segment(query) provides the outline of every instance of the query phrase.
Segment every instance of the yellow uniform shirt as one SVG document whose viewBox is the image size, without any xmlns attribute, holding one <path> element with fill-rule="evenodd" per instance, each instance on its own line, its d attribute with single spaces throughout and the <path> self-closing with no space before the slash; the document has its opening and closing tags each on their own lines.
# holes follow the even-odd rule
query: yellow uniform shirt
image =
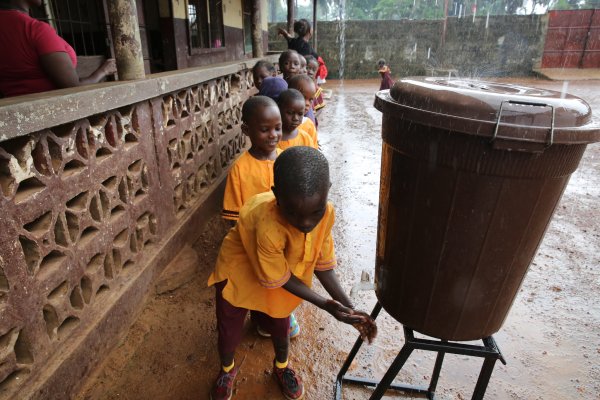
<svg viewBox="0 0 600 400">
<path fill-rule="evenodd" d="M 237 220 L 239 215 L 239 211 L 245 202 L 253 196 L 270 190 L 274 183 L 273 172 L 274 160 L 259 160 L 255 158 L 246 150 L 236 161 L 228 173 L 224 195 L 222 215 L 224 219 L 233 220 Z M 282 150 L 276 149 L 278 156 Z"/>
<path fill-rule="evenodd" d="M 239 219 L 235 227 L 231 229 L 223 241 L 214 271 L 209 278 L 208 285 L 227 280 L 227 284 L 223 290 L 223 297 L 234 306 L 263 312 L 275 318 L 286 318 L 303 300 L 282 288 L 293 274 L 310 288 L 314 271 L 333 269 L 336 264 L 334 248 L 331 231 L 334 221 L 334 211 L 332 203 L 328 203 L 326 212 L 317 226 L 309 234 L 304 234 L 289 224 L 281 215 L 272 191 L 253 196 L 242 208 Z"/>
<path fill-rule="evenodd" d="M 278 144 L 278 148 L 284 150 L 290 147 L 299 146 L 308 146 L 313 148 L 318 149 L 316 142 L 315 143 L 306 131 L 304 131 L 299 125 L 298 130 L 298 134 L 295 138 L 288 140 L 281 140 Z"/>
<path fill-rule="evenodd" d="M 318 140 L 317 131 L 315 125 L 311 119 L 307 117 L 303 117 L 303 121 L 302 122 L 299 126 L 298 128 L 305 131 L 311 138 L 314 142 L 314 143 L 318 144 Z"/>
</svg>

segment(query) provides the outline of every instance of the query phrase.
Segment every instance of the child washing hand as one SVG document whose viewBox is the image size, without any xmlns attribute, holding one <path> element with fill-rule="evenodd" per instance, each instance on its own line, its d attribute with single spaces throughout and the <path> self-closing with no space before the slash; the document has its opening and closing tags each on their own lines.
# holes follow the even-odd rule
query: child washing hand
<svg viewBox="0 0 600 400">
<path fill-rule="evenodd" d="M 210 394 L 211 400 L 228 400 L 232 398 L 234 382 L 240 370 L 234 360 L 235 352 L 244 334 L 244 322 L 248 311 L 253 310 L 263 326 L 271 335 L 274 350 L 273 375 L 285 398 L 297 400 L 305 397 L 305 388 L 302 380 L 289 361 L 289 314 L 304 300 L 327 312 L 339 321 L 357 326 L 366 339 L 371 340 L 376 332 L 375 323 L 366 313 L 354 310 L 335 273 L 336 261 L 332 230 L 335 217 L 333 205 L 328 200 L 328 192 L 331 185 L 328 162 L 322 153 L 310 147 L 297 146 L 285 150 L 274 162 L 274 184 L 272 191 L 254 196 L 240 209 L 238 222 L 228 233 L 221 246 L 215 269 L 209 278 L 208 284 L 215 287 L 218 341 L 217 346 L 220 358 L 219 373 Z M 314 276 L 320 281 L 329 296 L 325 297 L 311 289 Z"/>
</svg>

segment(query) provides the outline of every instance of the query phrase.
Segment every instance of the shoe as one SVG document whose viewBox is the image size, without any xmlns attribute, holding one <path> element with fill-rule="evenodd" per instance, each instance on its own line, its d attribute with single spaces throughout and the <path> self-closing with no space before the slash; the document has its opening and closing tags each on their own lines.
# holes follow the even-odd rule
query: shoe
<svg viewBox="0 0 600 400">
<path fill-rule="evenodd" d="M 289 333 L 290 339 L 296 338 L 296 337 L 300 335 L 300 327 L 294 314 L 290 314 L 290 328 Z"/>
<path fill-rule="evenodd" d="M 274 362 L 273 375 L 286 399 L 291 400 L 298 400 L 304 398 L 304 388 L 301 380 L 292 369 L 288 367 L 284 368 L 277 368 L 275 365 L 275 359 Z"/>
<path fill-rule="evenodd" d="M 231 371 L 227 373 L 221 369 L 221 370 L 211 391 L 210 396 L 210 400 L 229 400 L 232 398 L 233 388 L 233 384 L 235 379 L 238 372 L 238 368 L 234 367 Z"/>
<path fill-rule="evenodd" d="M 261 325 L 257 325 L 257 333 L 261 336 L 266 338 L 270 338 L 271 336 L 272 335 L 268 332 L 264 330 L 259 326 Z"/>
<path fill-rule="evenodd" d="M 290 314 L 290 320 L 289 335 L 292 340 L 294 338 L 300 335 L 300 327 L 294 314 L 292 314 L 294 313 Z M 260 327 L 260 325 L 257 325 L 257 333 L 261 336 L 267 338 L 271 337 L 271 334 Z"/>
</svg>

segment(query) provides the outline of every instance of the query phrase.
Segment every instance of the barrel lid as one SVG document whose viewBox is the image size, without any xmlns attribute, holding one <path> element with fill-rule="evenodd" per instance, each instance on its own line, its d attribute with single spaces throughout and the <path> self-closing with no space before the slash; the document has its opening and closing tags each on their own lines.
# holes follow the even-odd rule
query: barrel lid
<svg viewBox="0 0 600 400">
<path fill-rule="evenodd" d="M 600 141 L 600 121 L 592 117 L 592 112 L 589 104 L 579 97 L 550 90 L 528 87 L 507 83 L 490 82 L 472 79 L 425 77 L 409 77 L 396 82 L 392 89 L 377 92 L 374 106 L 379 110 L 394 117 L 450 131 L 486 137 L 491 140 L 539 144 L 546 146 L 556 143 L 565 144 L 580 144 Z"/>
</svg>

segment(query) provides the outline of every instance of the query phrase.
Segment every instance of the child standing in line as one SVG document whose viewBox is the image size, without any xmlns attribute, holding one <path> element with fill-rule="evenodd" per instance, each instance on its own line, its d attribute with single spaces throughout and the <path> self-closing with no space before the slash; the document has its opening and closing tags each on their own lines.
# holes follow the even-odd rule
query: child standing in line
<svg viewBox="0 0 600 400">
<path fill-rule="evenodd" d="M 376 334 L 376 324 L 365 312 L 355 310 L 340 284 L 333 270 L 336 264 L 332 233 L 335 209 L 327 200 L 330 183 L 328 162 L 322 153 L 309 147 L 294 147 L 283 152 L 274 163 L 274 190 L 252 197 L 241 210 L 238 223 L 227 235 L 222 244 L 214 271 L 209 278 L 208 285 L 214 285 L 216 290 L 216 308 L 218 335 L 218 346 L 221 368 L 210 395 L 211 400 L 227 400 L 232 398 L 233 384 L 238 372 L 234 359 L 235 351 L 242 338 L 244 321 L 249 309 L 256 311 L 261 323 L 271 334 L 275 355 L 273 362 L 273 375 L 286 399 L 302 399 L 305 392 L 302 380 L 290 366 L 288 360 L 289 353 L 288 316 L 304 299 L 326 311 L 339 321 L 355 325 L 364 340 L 372 341 Z M 313 273 L 332 298 L 326 298 L 311 290 Z"/>
<path fill-rule="evenodd" d="M 299 74 L 307 74 L 307 60 L 303 55 L 299 54 L 300 66 Z"/>
<path fill-rule="evenodd" d="M 276 76 L 276 72 L 275 68 L 271 62 L 265 60 L 261 60 L 256 63 L 252 69 L 252 73 L 255 86 L 258 90 L 260 90 L 263 80 L 268 77 L 272 77 Z"/>
<path fill-rule="evenodd" d="M 297 146 L 307 146 L 317 148 L 317 145 L 305 130 L 300 127 L 304 117 L 305 103 L 303 95 L 298 90 L 292 89 L 288 89 L 280 94 L 277 104 L 278 104 L 282 122 L 282 138 L 278 145 L 280 149 L 284 150 L 290 147 Z"/>
<path fill-rule="evenodd" d="M 307 64 L 306 69 L 307 67 L 307 71 L 306 73 L 311 79 L 316 80 L 316 76 L 319 65 L 317 59 L 310 55 L 309 55 L 305 57 Z"/>
<path fill-rule="evenodd" d="M 317 83 L 317 73 L 319 66 L 319 62 L 314 57 L 310 56 L 306 56 L 307 64 L 307 75 L 312 79 L 315 84 L 317 90 L 316 90 L 312 104 L 313 111 L 315 112 L 315 121 L 317 121 L 317 116 L 322 108 L 326 105 L 323 97 L 322 90 L 321 86 Z"/>
<path fill-rule="evenodd" d="M 307 132 L 316 144 L 318 144 L 317 127 L 316 120 L 312 106 L 316 90 L 316 85 L 312 79 L 307 75 L 298 75 L 289 80 L 288 85 L 289 89 L 296 89 L 301 92 L 305 100 L 304 116 L 305 116 L 301 124 L 301 129 Z"/>
<path fill-rule="evenodd" d="M 259 95 L 267 96 L 276 101 L 278 98 L 281 92 L 288 89 L 288 83 L 280 77 L 266 77 L 262 82 L 261 87 L 259 91 Z"/>
<path fill-rule="evenodd" d="M 227 220 L 236 222 L 239 217 L 239 211 L 248 199 L 257 194 L 270 191 L 273 184 L 273 163 L 281 151 L 278 146 L 282 136 L 282 122 L 277 104 L 270 98 L 263 96 L 255 96 L 248 99 L 242 107 L 242 132 L 251 140 L 251 147 L 238 158 L 230 169 L 227 178 L 223 202 L 222 217 Z"/>
<path fill-rule="evenodd" d="M 387 64 L 386 63 L 385 59 L 379 59 L 377 64 L 378 66 L 378 71 L 381 76 L 382 81 L 381 82 L 380 89 L 378 90 L 390 89 L 393 85 L 394 83 L 391 77 L 391 71 Z"/>
<path fill-rule="evenodd" d="M 239 157 L 229 171 L 227 178 L 223 202 L 222 217 L 234 223 L 238 220 L 241 207 L 254 195 L 270 191 L 274 183 L 273 178 L 273 166 L 275 160 L 282 150 L 277 147 L 282 137 L 282 122 L 277 104 L 270 98 L 263 96 L 254 96 L 247 100 L 242 107 L 242 132 L 250 138 L 251 148 Z M 300 327 L 293 313 L 290 316 L 290 337 L 295 339 L 300 333 Z M 257 330 L 263 336 L 268 336 L 261 327 L 258 323 Z"/>
<path fill-rule="evenodd" d="M 289 50 L 282 52 L 279 58 L 279 67 L 282 72 L 283 78 L 287 81 L 292 77 L 299 74 L 301 68 L 299 54 L 294 50 Z"/>
</svg>

